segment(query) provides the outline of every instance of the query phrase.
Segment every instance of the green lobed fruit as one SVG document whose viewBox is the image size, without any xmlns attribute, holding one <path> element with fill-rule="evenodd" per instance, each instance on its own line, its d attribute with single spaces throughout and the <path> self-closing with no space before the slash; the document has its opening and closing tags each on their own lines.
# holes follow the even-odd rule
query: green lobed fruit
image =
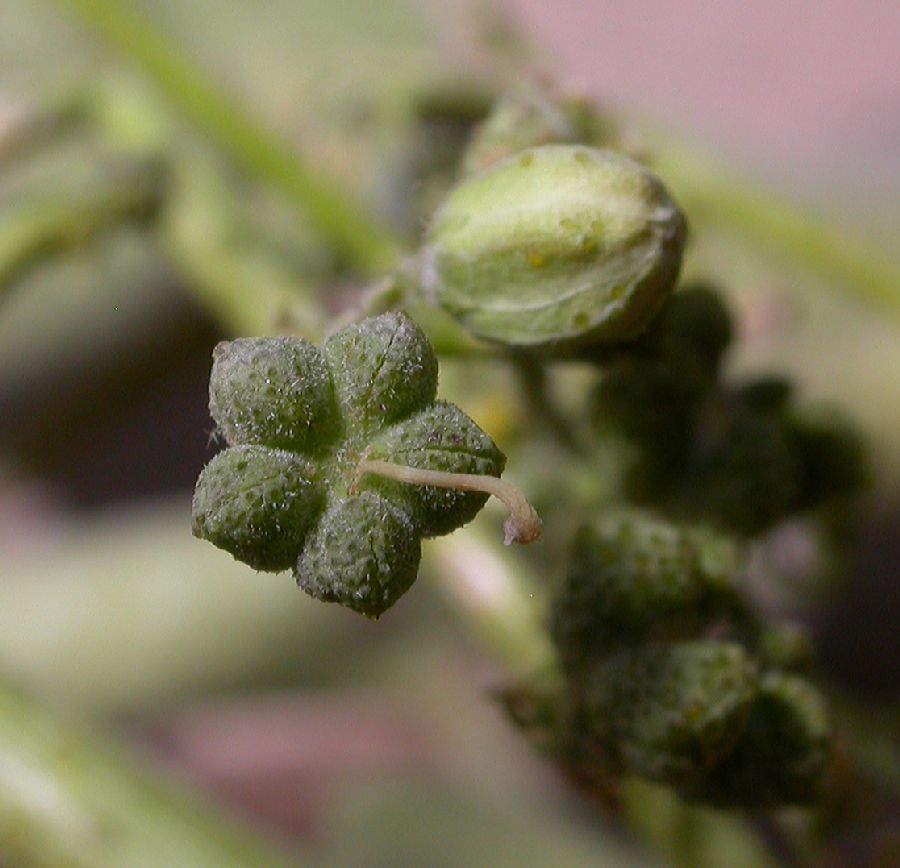
<svg viewBox="0 0 900 868">
<path fill-rule="evenodd" d="M 438 370 L 437 359 L 425 335 L 409 317 L 389 314 L 346 327 L 325 342 L 324 354 L 332 373 L 340 413 L 350 427 L 363 433 L 405 417 L 434 401 L 437 388 Z"/>
<path fill-rule="evenodd" d="M 708 531 L 679 527 L 639 510 L 613 512 L 591 526 L 583 527 L 576 536 L 569 573 L 553 607 L 552 632 L 567 670 L 577 672 L 616 648 L 641 644 L 653 640 L 695 637 L 730 610 L 734 600 L 732 582 L 738 566 L 737 550 L 729 541 Z"/>
<path fill-rule="evenodd" d="M 193 531 L 258 570 L 280 571 L 293 566 L 298 583 L 308 594 L 340 603 L 375 618 L 400 598 L 414 581 L 420 557 L 421 537 L 448 533 L 472 519 L 484 504 L 485 495 L 403 484 L 368 476 L 358 479 L 358 463 L 365 457 L 377 457 L 415 468 L 500 476 L 505 460 L 490 438 L 456 406 L 435 400 L 438 364 L 426 337 L 404 313 L 389 313 L 343 329 L 318 348 L 299 338 L 240 339 L 216 347 L 210 385 L 210 412 L 229 445 L 200 473 L 193 501 Z"/>
<path fill-rule="evenodd" d="M 755 665 L 740 645 L 711 641 L 697 641 L 672 644 L 653 644 L 618 652 L 594 668 L 586 693 L 587 732 L 620 766 L 655 780 L 677 785 L 696 778 L 715 766 L 738 742 L 756 695 L 758 678 Z"/>
<path fill-rule="evenodd" d="M 498 162 L 456 186 L 436 215 L 426 235 L 421 280 L 425 293 L 479 337 L 511 345 L 537 347 L 569 347 L 596 342 L 614 342 L 632 338 L 646 327 L 674 286 L 679 272 L 686 232 L 685 218 L 658 178 L 635 161 L 612 151 L 572 145 L 548 145 L 530 148 Z"/>
<path fill-rule="evenodd" d="M 706 775 L 685 788 L 684 795 L 724 807 L 767 807 L 776 805 L 809 803 L 815 798 L 831 752 L 831 729 L 824 698 L 810 683 L 801 677 L 779 673 L 768 673 L 761 678 L 758 691 L 742 733 L 734 749 Z"/>
<path fill-rule="evenodd" d="M 281 337 L 245 339 L 219 343 L 214 350 L 209 392 L 211 414 L 228 444 L 263 443 L 269 446 L 308 452 L 323 440 L 323 432 L 332 426 L 335 418 L 332 395 L 331 374 L 318 348 L 302 340 Z"/>
<path fill-rule="evenodd" d="M 325 490 L 312 465 L 296 453 L 254 445 L 237 445 L 217 454 L 203 470 L 197 483 L 192 506 L 193 535 L 206 539 L 257 570 L 279 571 L 291 568 L 324 503 Z"/>
<path fill-rule="evenodd" d="M 299 586 L 311 596 L 324 601 L 337 602 L 375 619 L 395 603 L 409 588 L 416 578 L 421 554 L 420 531 L 407 512 L 394 506 L 390 500 L 372 492 L 364 492 L 359 496 L 338 500 L 323 517 L 308 545 L 304 547 L 297 562 L 296 577 Z"/>
</svg>

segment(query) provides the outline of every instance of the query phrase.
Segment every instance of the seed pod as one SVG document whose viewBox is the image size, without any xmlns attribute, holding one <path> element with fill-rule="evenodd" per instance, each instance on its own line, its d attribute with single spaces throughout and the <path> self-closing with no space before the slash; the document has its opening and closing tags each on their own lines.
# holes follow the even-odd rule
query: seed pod
<svg viewBox="0 0 900 868">
<path fill-rule="evenodd" d="M 403 313 L 390 313 L 350 326 L 332 336 L 321 349 L 298 338 L 239 339 L 216 347 L 210 386 L 210 409 L 229 445 L 200 474 L 193 501 L 193 532 L 258 570 L 279 571 L 293 567 L 299 586 L 316 598 L 340 603 L 375 619 L 398 600 L 415 580 L 423 537 L 448 533 L 472 519 L 487 499 L 480 489 L 460 491 L 384 479 L 363 468 L 367 457 L 406 472 L 449 472 L 499 478 L 506 459 L 486 434 L 456 406 L 435 400 L 437 359 L 424 333 Z"/>
<path fill-rule="evenodd" d="M 367 457 L 384 459 L 410 467 L 454 473 L 499 475 L 505 464 L 505 457 L 487 434 L 456 406 L 442 401 L 437 401 L 428 408 L 382 433 L 368 448 Z M 363 481 L 360 487 L 374 489 L 407 506 L 408 511 L 426 537 L 443 535 L 470 521 L 483 506 L 487 498 L 486 494 L 425 486 L 413 486 L 371 475 Z"/>
<path fill-rule="evenodd" d="M 598 739 L 605 751 L 622 766 L 656 780 L 676 784 L 694 779 L 731 751 L 741 735 L 757 690 L 757 670 L 740 645 L 711 641 L 699 641 L 674 644 L 650 644 L 637 649 L 619 652 L 597 667 L 589 683 L 586 698 L 588 733 Z"/>
<path fill-rule="evenodd" d="M 421 283 L 426 294 L 479 337 L 512 345 L 536 347 L 568 347 L 595 342 L 614 342 L 631 338 L 644 329 L 674 286 L 680 267 L 686 231 L 684 216 L 658 179 L 642 165 L 615 152 L 573 145 L 549 145 L 527 149 L 462 182 L 448 197 L 429 229 L 423 250 Z"/>
<path fill-rule="evenodd" d="M 437 389 L 438 365 L 436 356 L 426 336 L 409 317 L 401 313 L 388 313 L 342 329 L 327 340 L 324 350 L 326 359 L 333 373 L 336 395 L 341 413 L 350 427 L 368 430 L 407 416 L 413 411 L 432 402 Z"/>
<path fill-rule="evenodd" d="M 295 571 L 297 584 L 312 597 L 328 602 L 337 602 L 371 618 L 377 618 L 400 598 L 415 581 L 421 554 L 419 532 L 408 514 L 374 492 L 364 492 L 359 496 L 340 500 L 327 511 L 314 534 L 299 556 Z"/>
<path fill-rule="evenodd" d="M 214 351 L 209 393 L 210 412 L 229 445 L 259 443 L 282 449 L 308 451 L 314 450 L 331 435 L 334 421 L 331 375 L 318 348 L 299 338 L 243 338 L 218 344 Z"/>
</svg>

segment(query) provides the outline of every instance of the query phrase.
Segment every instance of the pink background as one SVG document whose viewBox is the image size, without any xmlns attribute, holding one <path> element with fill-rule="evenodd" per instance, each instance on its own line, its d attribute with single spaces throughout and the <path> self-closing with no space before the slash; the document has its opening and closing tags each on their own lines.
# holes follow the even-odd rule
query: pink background
<svg viewBox="0 0 900 868">
<path fill-rule="evenodd" d="M 817 186 L 833 172 L 839 185 L 868 189 L 874 196 L 900 192 L 900 0 L 627 0 L 504 0 L 536 42 L 547 49 L 551 66 L 581 81 L 597 94 L 701 137 L 745 165 L 793 177 L 802 186 Z"/>
</svg>

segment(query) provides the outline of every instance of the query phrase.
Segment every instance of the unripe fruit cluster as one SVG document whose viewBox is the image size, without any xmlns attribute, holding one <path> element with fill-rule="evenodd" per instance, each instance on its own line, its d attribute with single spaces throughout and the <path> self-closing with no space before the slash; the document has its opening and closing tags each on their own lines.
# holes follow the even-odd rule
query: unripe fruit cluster
<svg viewBox="0 0 900 868">
<path fill-rule="evenodd" d="M 587 756 L 601 754 L 612 768 L 631 771 L 674 786 L 686 797 L 716 804 L 752 806 L 809 801 L 813 797 L 829 754 L 830 730 L 822 696 L 803 677 L 768 667 L 773 662 L 757 655 L 754 642 L 744 643 L 745 614 L 733 584 L 740 559 L 732 543 L 703 528 L 680 527 L 635 509 L 611 514 L 580 532 L 576 541 L 571 568 L 554 606 L 553 635 L 565 666 L 573 703 L 574 738 Z M 711 629 L 723 638 L 711 638 Z"/>
<path fill-rule="evenodd" d="M 861 438 L 834 408 L 795 403 L 788 382 L 768 377 L 733 386 L 722 382 L 719 365 L 732 333 L 730 318 L 718 294 L 706 287 L 696 286 L 678 290 L 642 339 L 610 356 L 595 356 L 605 373 L 592 398 L 592 418 L 601 442 L 624 453 L 624 497 L 636 502 L 653 505 L 675 515 L 700 519 L 739 534 L 757 535 L 791 514 L 817 508 L 857 492 L 865 478 Z"/>
</svg>

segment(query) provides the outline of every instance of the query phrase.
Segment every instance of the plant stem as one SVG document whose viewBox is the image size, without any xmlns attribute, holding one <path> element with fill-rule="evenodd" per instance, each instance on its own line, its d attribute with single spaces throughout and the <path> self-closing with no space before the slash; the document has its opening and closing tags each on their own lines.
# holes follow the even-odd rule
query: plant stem
<svg viewBox="0 0 900 868">
<path fill-rule="evenodd" d="M 21 203 L 0 217 L 0 292 L 10 287 L 36 265 L 61 254 L 87 245 L 103 232 L 125 221 L 147 219 L 155 212 L 161 198 L 159 179 L 151 167 L 137 165 L 104 178 L 81 190 L 55 190 Z"/>
<path fill-rule="evenodd" d="M 542 361 L 526 351 L 515 351 L 511 353 L 512 363 L 524 397 L 529 415 L 536 425 L 542 426 L 551 437 L 567 450 L 582 457 L 587 456 L 587 451 L 574 432 L 572 423 L 563 416 L 549 394 L 549 386 L 546 368 Z"/>
<path fill-rule="evenodd" d="M 774 196 L 769 195 L 730 175 L 711 160 L 666 139 L 654 152 L 654 168 L 670 187 L 691 219 L 728 224 L 762 247 L 782 254 L 844 290 L 848 295 L 887 310 L 900 322 L 900 266 L 884 256 L 881 251 Z"/>
<path fill-rule="evenodd" d="M 367 216 L 359 206 L 319 170 L 307 168 L 293 148 L 253 121 L 216 88 L 193 63 L 144 16 L 129 3 L 118 0 L 55 0 L 59 5 L 72 12 L 97 35 L 140 67 L 181 112 L 244 170 L 284 193 L 297 204 L 328 243 L 361 272 L 375 274 L 394 265 L 399 257 L 399 246 L 393 237 Z"/>
<path fill-rule="evenodd" d="M 400 465 L 378 459 L 364 459 L 357 464 L 357 477 L 350 489 L 350 494 L 356 494 L 361 476 L 372 474 L 409 484 L 426 485 L 442 488 L 485 493 L 495 496 L 506 505 L 510 513 L 505 525 L 505 544 L 513 543 L 528 544 L 539 539 L 542 533 L 542 521 L 522 492 L 510 482 L 494 476 L 436 471 Z"/>
<path fill-rule="evenodd" d="M 129 758 L 62 722 L 10 687 L 0 684 L 0 845 L 4 864 L 39 865 L 48 868 L 154 868 L 165 865 L 198 868 L 269 868 L 298 864 L 229 818 L 222 817 L 168 783 L 135 765 Z"/>
</svg>

